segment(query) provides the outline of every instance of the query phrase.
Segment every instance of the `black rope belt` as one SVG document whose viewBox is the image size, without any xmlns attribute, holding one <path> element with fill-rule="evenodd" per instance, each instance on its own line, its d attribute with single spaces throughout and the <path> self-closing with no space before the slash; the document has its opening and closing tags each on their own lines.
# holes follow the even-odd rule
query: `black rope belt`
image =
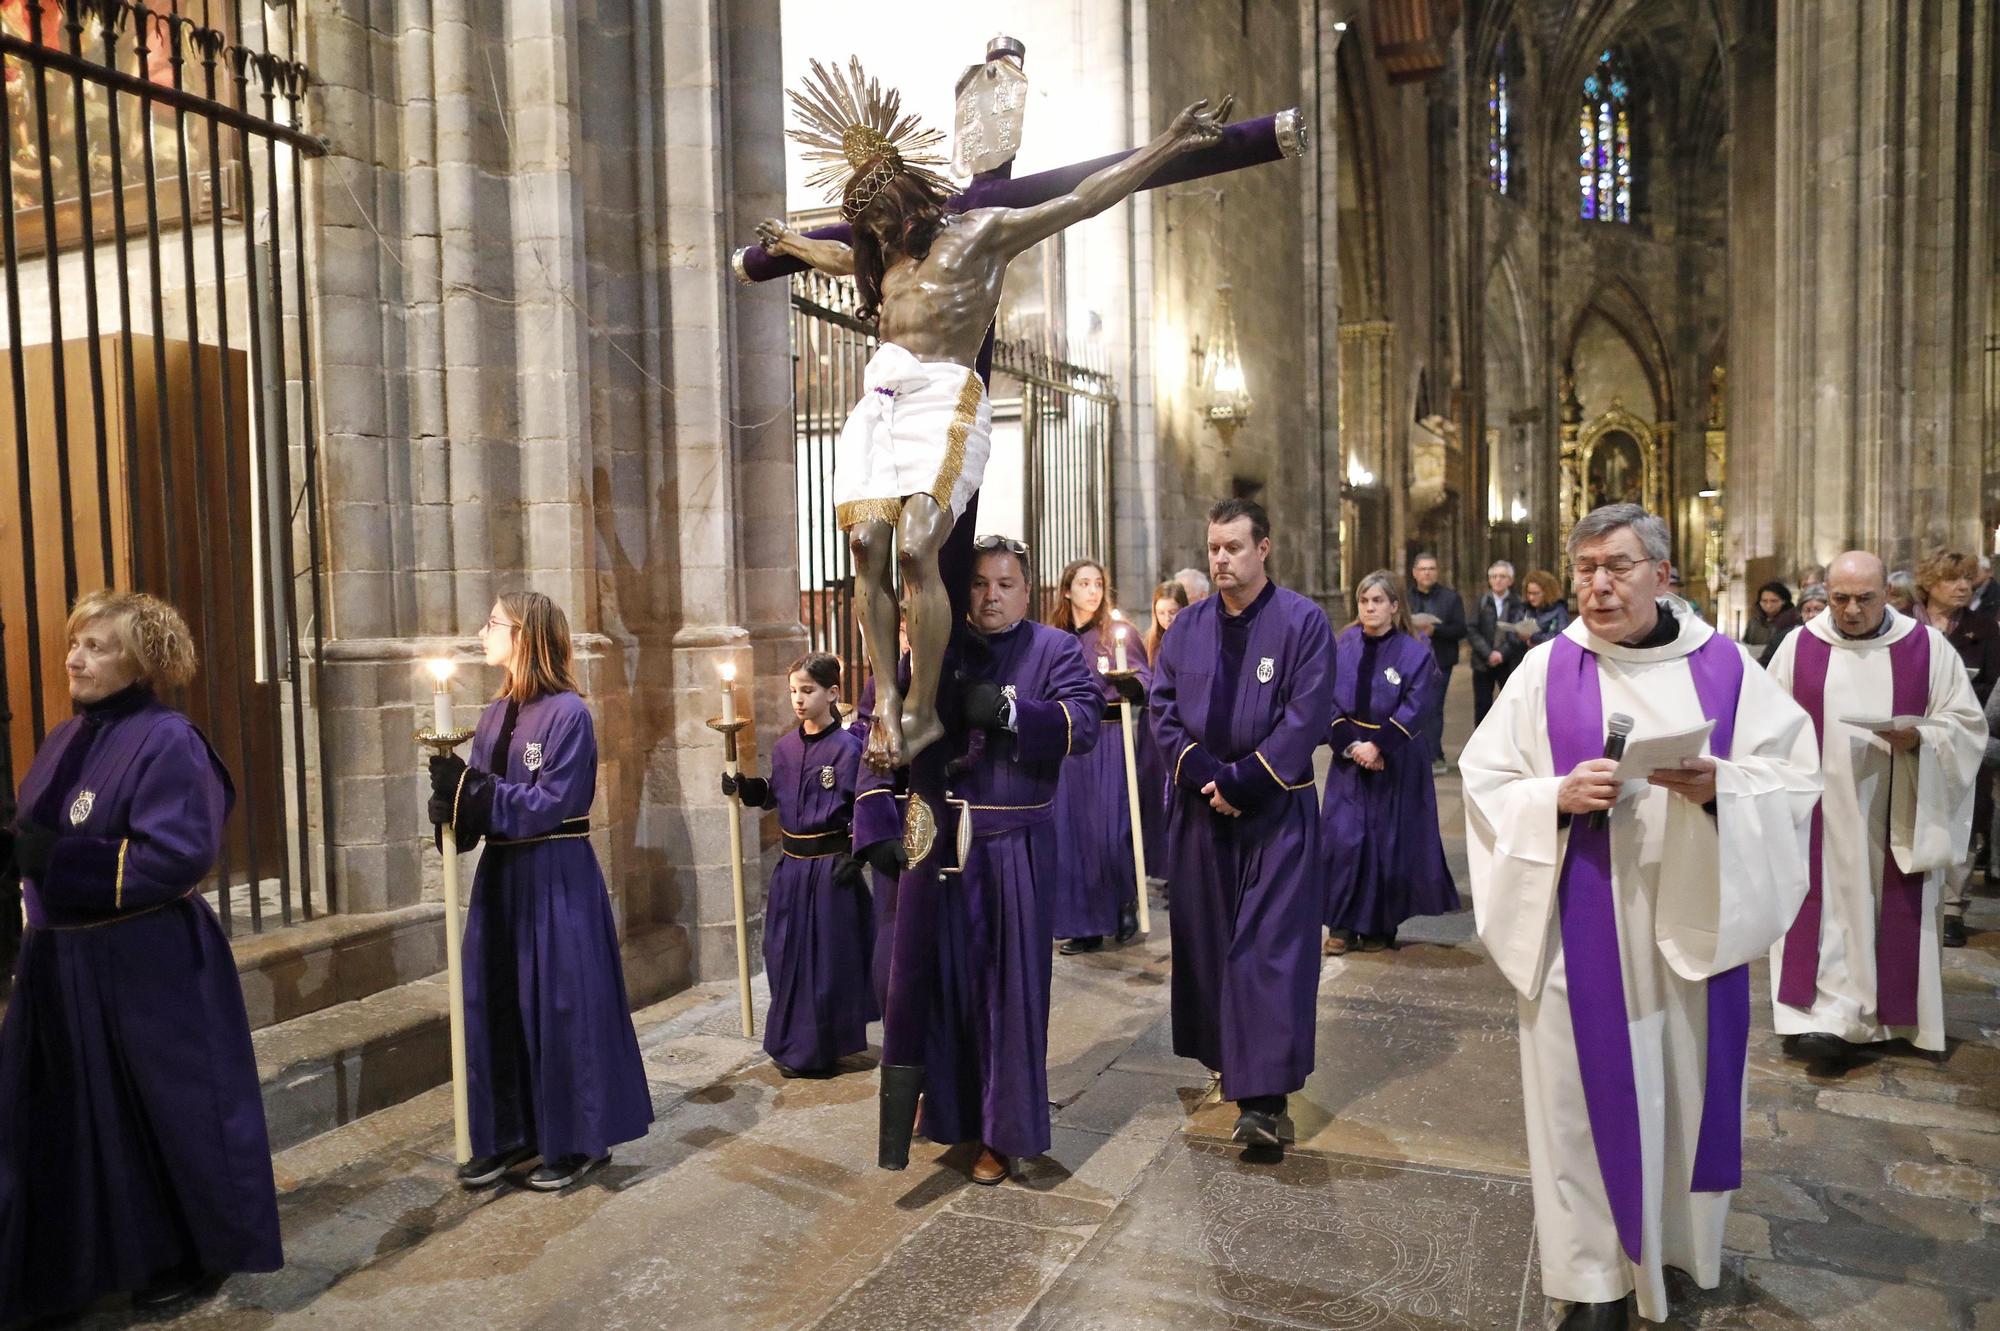
<svg viewBox="0 0 2000 1331">
<path fill-rule="evenodd" d="M 784 853 L 788 856 L 803 859 L 818 858 L 848 852 L 851 834 L 846 830 L 837 830 L 806 834 L 782 831 Z"/>
</svg>

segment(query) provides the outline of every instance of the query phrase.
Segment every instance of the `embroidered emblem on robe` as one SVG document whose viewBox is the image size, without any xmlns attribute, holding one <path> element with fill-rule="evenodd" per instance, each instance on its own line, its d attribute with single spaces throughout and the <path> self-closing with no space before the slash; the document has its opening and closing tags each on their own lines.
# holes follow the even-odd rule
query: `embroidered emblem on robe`
<svg viewBox="0 0 2000 1331">
<path fill-rule="evenodd" d="M 81 825 L 89 816 L 94 806 L 95 796 L 94 792 L 86 789 L 80 792 L 70 807 L 69 816 L 72 826 Z"/>
<path fill-rule="evenodd" d="M 543 759 L 543 747 L 541 742 L 530 742 L 525 747 L 523 754 L 523 766 L 530 771 L 536 771 L 541 767 Z"/>
<path fill-rule="evenodd" d="M 1017 695 L 1016 686 L 1012 684 L 1004 685 L 1001 691 L 1003 697 L 1011 701 L 1017 700 Z"/>
<path fill-rule="evenodd" d="M 820 769 L 819 779 L 823 789 L 832 790 L 836 787 L 837 781 L 836 769 L 829 764 Z"/>
<path fill-rule="evenodd" d="M 1399 686 L 1402 681 L 1400 673 L 1392 666 L 1384 670 L 1384 676 L 1392 685 Z"/>
<path fill-rule="evenodd" d="M 1256 678 L 1260 684 L 1269 684 L 1275 676 L 1275 660 L 1269 656 L 1261 658 L 1256 671 Z"/>
</svg>

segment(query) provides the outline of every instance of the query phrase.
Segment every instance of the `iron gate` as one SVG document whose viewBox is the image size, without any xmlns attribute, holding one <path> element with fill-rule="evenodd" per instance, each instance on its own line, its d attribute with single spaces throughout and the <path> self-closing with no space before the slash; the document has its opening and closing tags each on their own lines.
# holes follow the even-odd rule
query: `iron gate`
<svg viewBox="0 0 2000 1331">
<path fill-rule="evenodd" d="M 0 378 L 0 509 L 0 684 L 12 711 L 0 750 L 7 790 L 49 729 L 70 714 L 64 670 L 66 610 L 82 592 L 105 586 L 146 590 L 177 604 L 190 624 L 202 667 L 194 683 L 170 700 L 203 727 L 234 777 L 239 799 L 209 891 L 227 931 L 314 914 L 311 787 L 317 782 L 317 752 L 309 750 L 302 634 L 321 660 L 317 449 L 307 325 L 303 159 L 325 151 L 300 125 L 309 72 L 297 59 L 297 8 L 234 0 L 0 0 L 0 132 L 10 159 L 0 178 L 0 251 L 4 251 L 5 371 Z M 331 868 L 320 839 L 320 901 Z"/>
<path fill-rule="evenodd" d="M 1030 544 L 1038 583 L 1037 605 L 1044 612 L 1053 600 L 1057 576 L 1068 560 L 1089 555 L 1111 568 L 1111 453 L 1118 403 L 1109 373 L 1076 364 L 1027 342 L 1003 339 L 995 344 L 991 388 L 997 433 L 1015 421 L 1021 433 L 1024 539 Z M 874 329 L 858 316 L 858 295 L 851 281 L 808 271 L 792 278 L 792 339 L 801 617 L 812 650 L 832 652 L 857 665 L 864 659 L 852 606 L 854 579 L 845 539 L 834 523 L 832 480 L 835 443 L 849 411 L 862 392 L 865 367 L 877 344 Z M 858 677 L 847 693 L 858 697 Z"/>
</svg>

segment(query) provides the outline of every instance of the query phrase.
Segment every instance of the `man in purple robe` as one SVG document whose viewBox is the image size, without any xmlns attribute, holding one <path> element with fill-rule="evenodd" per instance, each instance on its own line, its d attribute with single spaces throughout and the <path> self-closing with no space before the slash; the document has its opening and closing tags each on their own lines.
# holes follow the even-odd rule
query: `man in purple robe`
<svg viewBox="0 0 2000 1331">
<path fill-rule="evenodd" d="M 938 1144 L 981 1143 L 972 1178 L 990 1186 L 1007 1177 L 1010 1158 L 1043 1154 L 1051 1144 L 1045 1063 L 1054 932 L 1049 898 L 1058 872 L 1052 808 L 1062 762 L 1092 750 L 1103 731 L 1101 687 L 1070 634 L 1026 619 L 1031 586 L 1025 544 L 983 536 L 977 543 L 969 620 L 985 652 L 973 651 L 960 671 L 961 703 L 969 737 L 952 762 L 951 788 L 930 853 L 945 857 L 937 929 L 937 977 L 924 1061 L 922 1135 Z M 905 819 L 889 775 L 866 770 L 852 813 L 856 853 L 892 877 Z M 881 957 L 893 932 L 897 890 L 890 884 L 878 900 Z"/>
<path fill-rule="evenodd" d="M 1333 714 L 1334 639 L 1324 613 L 1309 599 L 1274 584 L 1265 571 L 1271 549 L 1269 519 L 1255 502 L 1227 499 L 1208 513 L 1209 570 L 1217 593 L 1184 609 L 1162 642 L 1150 697 L 1155 734 L 1171 775 L 1169 838 L 1174 877 L 1172 1010 L 1175 1050 L 1220 1074 L 1222 1096 L 1239 1104 L 1236 1138 L 1262 1148 L 1282 1148 L 1287 1095 L 1302 1086 L 1313 1065 L 1315 996 L 1320 964 L 1319 929 L 1325 902 L 1325 872 L 1319 861 L 1319 813 L 1312 759 Z"/>
</svg>

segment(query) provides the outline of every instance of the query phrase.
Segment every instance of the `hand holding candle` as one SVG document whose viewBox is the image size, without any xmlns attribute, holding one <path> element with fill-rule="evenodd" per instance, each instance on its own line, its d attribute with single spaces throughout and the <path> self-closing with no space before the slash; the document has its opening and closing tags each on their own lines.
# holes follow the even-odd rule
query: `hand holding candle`
<svg viewBox="0 0 2000 1331">
<path fill-rule="evenodd" d="M 446 950 L 449 1036 L 455 1155 L 461 1165 L 471 1159 L 462 953 L 456 832 L 449 822 L 441 827 L 439 844 L 443 855 L 444 929 Z M 449 658 L 437 658 L 426 664 L 437 685 L 433 697 L 433 724 L 430 732 L 417 737 L 439 754 L 447 753 L 466 737 L 454 731 L 449 683 L 456 666 Z"/>
<path fill-rule="evenodd" d="M 1141 935 L 1151 933 L 1147 888 L 1148 876 L 1145 859 L 1134 728 L 1134 705 L 1129 699 L 1120 706 L 1120 724 L 1125 766 L 1130 836 L 1136 884 L 1138 925 Z M 1129 628 L 1120 612 L 1114 608 L 1111 612 L 1116 674 L 1131 677 L 1126 641 Z"/>
<path fill-rule="evenodd" d="M 732 805 L 727 809 L 738 967 L 740 1016 L 745 1039 L 755 1036 L 750 983 L 750 970 L 741 820 L 741 810 Z M 723 705 L 720 719 L 708 723 L 722 734 L 725 746 L 724 765 L 726 774 L 732 778 L 739 775 L 738 734 L 745 724 L 738 720 L 734 692 L 736 665 L 726 660 L 718 665 Z"/>
</svg>

